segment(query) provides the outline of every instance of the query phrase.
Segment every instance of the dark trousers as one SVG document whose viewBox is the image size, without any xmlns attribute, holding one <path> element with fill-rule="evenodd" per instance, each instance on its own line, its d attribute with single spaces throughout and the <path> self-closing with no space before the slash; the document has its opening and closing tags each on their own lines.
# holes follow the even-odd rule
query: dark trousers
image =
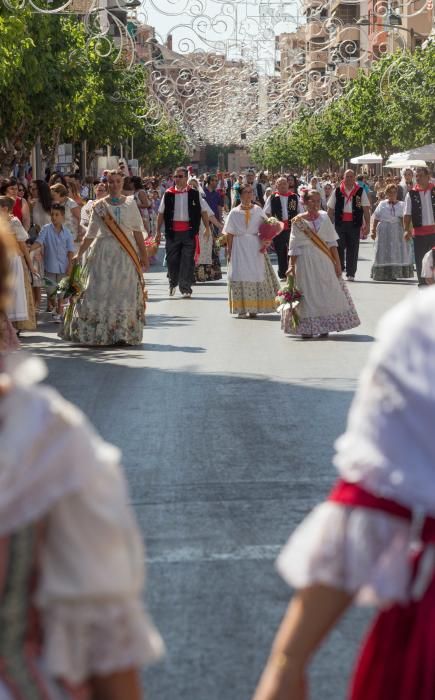
<svg viewBox="0 0 435 700">
<path fill-rule="evenodd" d="M 179 287 L 181 293 L 191 293 L 194 280 L 195 239 L 190 230 L 183 232 L 176 232 L 171 236 L 166 238 L 166 257 L 170 287 Z"/>
<path fill-rule="evenodd" d="M 336 229 L 339 236 L 338 250 L 342 269 L 350 277 L 355 277 L 357 267 L 360 238 L 360 226 L 356 226 L 351 222 L 346 222 L 336 225 Z"/>
<path fill-rule="evenodd" d="M 285 278 L 288 267 L 288 254 L 290 230 L 283 230 L 280 234 L 273 239 L 274 248 L 277 255 L 278 261 L 278 276 L 281 278 Z"/>
<path fill-rule="evenodd" d="M 422 265 L 422 261 L 424 256 L 431 248 L 435 246 L 435 234 L 429 234 L 422 236 L 415 236 L 413 239 L 416 268 L 418 279 L 418 285 L 425 284 L 425 280 L 421 275 Z"/>
</svg>

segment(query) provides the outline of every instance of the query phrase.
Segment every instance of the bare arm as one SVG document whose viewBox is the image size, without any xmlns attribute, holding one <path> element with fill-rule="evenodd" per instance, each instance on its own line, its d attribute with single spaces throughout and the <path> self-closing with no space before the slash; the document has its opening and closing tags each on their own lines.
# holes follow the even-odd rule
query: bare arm
<svg viewBox="0 0 435 700">
<path fill-rule="evenodd" d="M 371 214 L 370 211 L 370 207 L 368 206 L 364 206 L 363 209 L 363 213 L 365 224 L 367 228 L 369 231 Z"/>
<path fill-rule="evenodd" d="M 22 198 L 22 224 L 25 230 L 27 231 L 30 229 L 31 219 L 29 206 L 26 200 Z"/>
<path fill-rule="evenodd" d="M 139 250 L 139 255 L 141 263 L 147 270 L 148 267 L 148 255 L 146 247 L 144 241 L 143 235 L 141 231 L 133 231 L 134 237 Z"/>
<path fill-rule="evenodd" d="M 76 258 L 80 258 L 85 253 L 92 243 L 94 239 L 85 237 L 82 242 L 81 241 L 80 247 L 77 253 Z"/>
<path fill-rule="evenodd" d="M 338 278 L 340 278 L 342 274 L 341 263 L 339 257 L 337 246 L 330 247 L 330 251 L 334 259 L 335 267 L 336 274 Z"/>
<path fill-rule="evenodd" d="M 161 237 L 161 229 L 163 225 L 164 221 L 164 214 L 162 213 L 158 213 L 157 220 L 157 228 L 156 241 L 160 243 Z"/>
<path fill-rule="evenodd" d="M 233 234 L 227 233 L 227 256 L 228 262 L 230 261 L 231 257 L 232 248 L 233 238 L 234 237 Z"/>
<path fill-rule="evenodd" d="M 223 225 L 221 221 L 217 219 L 214 215 L 209 215 L 209 221 L 220 231 L 222 231 L 223 227 Z"/>
<path fill-rule="evenodd" d="M 33 265 L 30 256 L 29 250 L 25 242 L 19 240 L 18 244 L 22 252 L 28 268 L 32 273 L 33 271 Z"/>
<path fill-rule="evenodd" d="M 371 236 L 372 239 L 375 240 L 377 235 L 377 227 L 379 223 L 379 220 L 375 219 L 373 221 Z"/>
<path fill-rule="evenodd" d="M 287 271 L 287 275 L 290 274 L 294 275 L 296 269 L 297 257 L 298 256 L 293 255 L 291 256 L 290 257 L 290 263 L 289 267 Z"/>
<path fill-rule="evenodd" d="M 139 673 L 134 669 L 121 671 L 105 676 L 95 676 L 91 681 L 92 696 L 93 700 L 143 700 L 143 695 L 140 682 Z"/>
<path fill-rule="evenodd" d="M 411 239 L 412 235 L 412 219 L 411 215 L 404 214 L 404 228 L 405 232 L 404 236 L 406 240 L 407 240 Z"/>
<path fill-rule="evenodd" d="M 335 214 L 335 210 L 329 207 L 328 206 L 327 212 L 330 219 L 333 224 L 334 222 Z"/>
<path fill-rule="evenodd" d="M 291 602 L 275 638 L 270 656 L 254 696 L 254 700 L 308 700 L 305 678 L 306 667 L 311 657 L 325 637 L 334 626 L 352 602 L 352 595 L 334 588 L 322 585 L 314 585 L 296 593 Z"/>
</svg>

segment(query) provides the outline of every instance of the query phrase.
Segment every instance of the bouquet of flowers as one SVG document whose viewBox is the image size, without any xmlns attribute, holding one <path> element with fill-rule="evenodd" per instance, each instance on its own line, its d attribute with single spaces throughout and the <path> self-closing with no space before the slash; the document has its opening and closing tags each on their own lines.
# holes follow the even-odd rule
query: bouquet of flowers
<svg viewBox="0 0 435 700">
<path fill-rule="evenodd" d="M 157 254 L 159 246 L 154 237 L 153 237 L 148 236 L 145 240 L 145 244 L 149 258 L 153 257 Z"/>
<path fill-rule="evenodd" d="M 72 271 L 69 277 L 65 277 L 57 284 L 57 291 L 63 294 L 64 299 L 70 298 L 73 300 L 77 300 L 83 291 L 82 274 L 82 269 L 81 265 L 77 263 L 73 267 Z"/>
<path fill-rule="evenodd" d="M 222 248 L 225 248 L 228 244 L 228 239 L 227 234 L 222 234 L 217 237 L 215 241 L 216 249 L 219 250 Z"/>
<path fill-rule="evenodd" d="M 261 253 L 265 253 L 268 247 L 274 238 L 282 232 L 284 228 L 284 224 L 274 217 L 269 217 L 260 225 L 258 233 L 260 240 L 263 244 L 260 250 Z"/>
<path fill-rule="evenodd" d="M 299 325 L 300 320 L 297 309 L 300 302 L 303 298 L 301 291 L 297 289 L 295 279 L 293 275 L 288 275 L 286 284 L 279 290 L 275 299 L 277 306 L 277 310 L 281 315 L 282 322 L 286 316 L 286 321 L 290 322 L 290 326 L 294 329 Z"/>
</svg>

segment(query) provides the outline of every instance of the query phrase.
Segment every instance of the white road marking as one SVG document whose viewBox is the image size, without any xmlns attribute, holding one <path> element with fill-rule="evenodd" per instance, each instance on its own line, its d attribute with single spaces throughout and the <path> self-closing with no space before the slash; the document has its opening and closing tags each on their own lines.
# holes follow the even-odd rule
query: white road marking
<svg viewBox="0 0 435 700">
<path fill-rule="evenodd" d="M 176 550 L 172 550 L 153 556 L 147 557 L 147 564 L 185 563 L 190 562 L 194 563 L 218 561 L 262 560 L 274 560 L 285 543 L 278 545 L 249 545 L 236 547 L 228 551 L 208 551 L 206 548 L 182 547 Z"/>
</svg>

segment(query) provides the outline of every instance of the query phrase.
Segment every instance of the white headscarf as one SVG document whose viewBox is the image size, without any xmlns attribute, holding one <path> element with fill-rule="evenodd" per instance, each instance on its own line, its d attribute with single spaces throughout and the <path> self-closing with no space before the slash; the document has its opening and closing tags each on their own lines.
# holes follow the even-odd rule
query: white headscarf
<svg viewBox="0 0 435 700">
<path fill-rule="evenodd" d="M 382 318 L 379 329 L 379 339 L 362 374 L 359 387 L 351 408 L 346 433 L 335 442 L 337 451 L 334 461 L 343 479 L 352 482 L 359 482 L 363 487 L 377 495 L 395 500 L 412 509 L 420 508 L 435 516 L 435 287 L 414 292 Z"/>
</svg>

